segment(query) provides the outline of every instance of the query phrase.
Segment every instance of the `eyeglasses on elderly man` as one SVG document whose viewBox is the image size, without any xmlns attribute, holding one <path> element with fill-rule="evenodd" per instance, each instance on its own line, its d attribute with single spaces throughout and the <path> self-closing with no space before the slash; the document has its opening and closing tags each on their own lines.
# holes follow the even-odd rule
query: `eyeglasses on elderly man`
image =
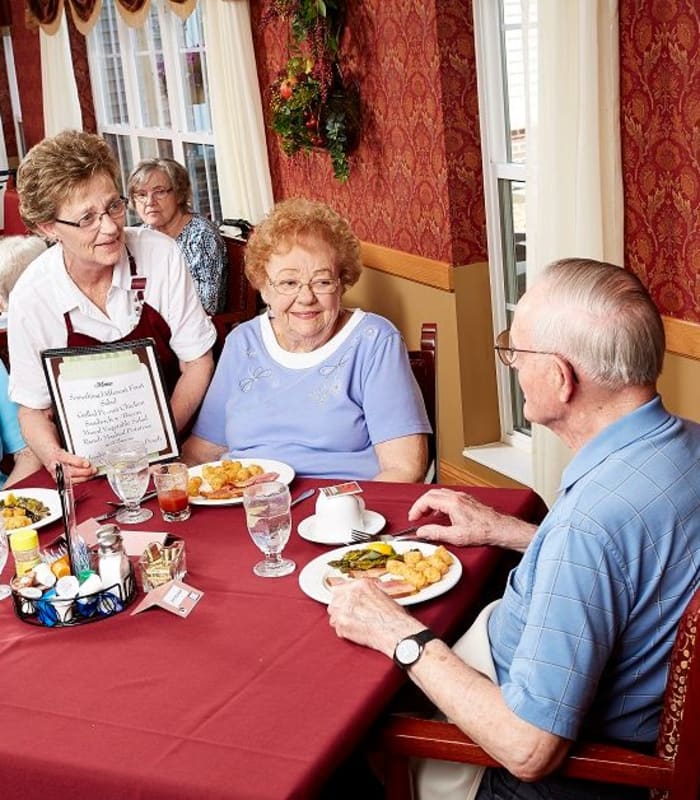
<svg viewBox="0 0 700 800">
<path fill-rule="evenodd" d="M 574 382 L 579 384 L 579 380 L 576 371 L 570 361 L 560 354 L 556 352 L 518 348 L 513 347 L 510 343 L 510 330 L 507 329 L 498 334 L 494 347 L 501 362 L 508 367 L 513 367 L 517 353 L 523 353 L 547 355 L 552 355 L 558 357 L 567 364 L 571 371 Z"/>
</svg>

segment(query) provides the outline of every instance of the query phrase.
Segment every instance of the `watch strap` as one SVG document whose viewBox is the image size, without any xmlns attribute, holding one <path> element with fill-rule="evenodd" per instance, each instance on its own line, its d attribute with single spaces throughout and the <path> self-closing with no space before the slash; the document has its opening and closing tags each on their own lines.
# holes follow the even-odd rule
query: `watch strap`
<svg viewBox="0 0 700 800">
<path fill-rule="evenodd" d="M 423 652 L 425 646 L 430 640 L 440 638 L 428 628 L 427 628 L 403 639 L 396 645 L 393 658 L 394 662 L 402 669 L 406 669 L 416 663 L 420 658 Z M 399 660 L 397 656 L 397 652 L 401 643 L 409 638 L 418 644 L 418 653 L 415 659 L 410 663 L 405 663 Z"/>
</svg>

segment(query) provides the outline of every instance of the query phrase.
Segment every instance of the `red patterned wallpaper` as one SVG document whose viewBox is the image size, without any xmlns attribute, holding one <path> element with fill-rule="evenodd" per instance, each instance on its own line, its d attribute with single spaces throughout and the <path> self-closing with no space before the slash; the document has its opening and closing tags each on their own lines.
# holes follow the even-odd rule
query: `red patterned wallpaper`
<svg viewBox="0 0 700 800">
<path fill-rule="evenodd" d="M 663 314 L 692 322 L 700 322 L 700 7 L 696 0 L 620 0 L 620 21 L 622 162 L 625 199 L 625 258 L 627 266 L 643 280 Z"/>
<path fill-rule="evenodd" d="M 486 247 L 471 0 L 392 0 L 349 0 L 347 24 L 342 51 L 349 68 L 345 73 L 358 81 L 362 99 L 362 139 L 352 159 L 349 182 L 342 187 L 333 177 L 326 153 L 318 152 L 287 159 L 273 137 L 267 136 L 275 198 L 304 194 L 328 202 L 349 219 L 360 239 L 430 258 L 460 264 L 486 260 Z M 253 28 L 260 80 L 266 106 L 269 97 L 265 91 L 286 59 L 285 29 L 282 24 L 260 26 L 261 3 L 252 3 Z"/>
</svg>

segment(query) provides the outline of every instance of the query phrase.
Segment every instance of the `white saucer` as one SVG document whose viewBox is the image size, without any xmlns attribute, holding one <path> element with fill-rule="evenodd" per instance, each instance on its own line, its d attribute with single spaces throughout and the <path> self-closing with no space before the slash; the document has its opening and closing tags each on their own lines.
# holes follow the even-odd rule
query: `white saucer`
<svg viewBox="0 0 700 800">
<path fill-rule="evenodd" d="M 333 536 L 327 531 L 316 533 L 315 529 L 316 515 L 314 514 L 306 518 L 300 522 L 297 529 L 300 536 L 309 541 L 324 544 L 335 545 L 344 544 L 350 540 L 350 536 L 345 534 L 338 536 Z M 366 532 L 373 535 L 380 532 L 386 523 L 386 520 L 380 513 L 369 510 L 363 511 L 363 522 L 362 529 Z"/>
</svg>

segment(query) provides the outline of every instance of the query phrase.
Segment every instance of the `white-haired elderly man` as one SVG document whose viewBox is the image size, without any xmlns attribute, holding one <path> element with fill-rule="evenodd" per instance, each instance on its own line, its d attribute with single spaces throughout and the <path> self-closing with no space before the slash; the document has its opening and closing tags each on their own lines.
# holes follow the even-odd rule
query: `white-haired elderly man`
<svg viewBox="0 0 700 800">
<path fill-rule="evenodd" d="M 656 739 L 669 655 L 678 621 L 700 580 L 700 426 L 667 413 L 655 388 L 665 349 L 663 322 L 643 286 L 632 273 L 606 263 L 572 258 L 551 265 L 518 304 L 510 331 L 499 336 L 496 347 L 503 361 L 518 371 L 528 420 L 550 427 L 575 453 L 563 475 L 558 498 L 539 528 L 498 514 L 459 492 L 435 488 L 418 499 L 408 514 L 412 521 L 433 510 L 447 514 L 451 524 L 421 526 L 419 536 L 458 546 L 489 544 L 523 551 L 522 560 L 509 576 L 504 596 L 452 650 L 369 581 L 355 581 L 334 591 L 328 614 L 338 635 L 392 656 L 439 709 L 505 766 L 487 771 L 467 788 L 463 765 L 446 765 L 447 778 L 435 763 L 425 762 L 417 769 L 417 794 L 421 797 L 537 800 L 647 797 L 646 791 L 601 785 L 557 776 L 555 770 L 581 733 L 647 746 Z M 469 665 L 478 656 L 487 658 L 478 670 Z M 444 780 L 457 787 L 453 795 L 446 790 Z"/>
</svg>

